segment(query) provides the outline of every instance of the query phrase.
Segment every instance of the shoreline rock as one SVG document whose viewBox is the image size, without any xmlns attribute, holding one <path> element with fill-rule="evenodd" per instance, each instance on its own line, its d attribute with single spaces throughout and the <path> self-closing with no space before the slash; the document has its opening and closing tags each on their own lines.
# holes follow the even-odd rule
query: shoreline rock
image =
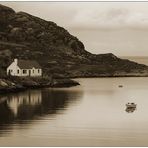
<svg viewBox="0 0 148 148">
<path fill-rule="evenodd" d="M 74 80 L 68 79 L 59 79 L 43 78 L 24 78 L 12 77 L 14 78 L 4 79 L 0 79 L 0 94 L 16 92 L 25 90 L 30 89 L 46 88 L 48 87 L 52 88 L 65 87 L 70 87 L 80 85 L 79 83 Z"/>
<path fill-rule="evenodd" d="M 77 81 L 69 79 L 57 79 L 52 83 L 51 87 L 61 87 L 59 88 L 64 87 L 68 87 L 80 85 Z"/>
<path fill-rule="evenodd" d="M 29 89 L 33 89 L 46 88 L 56 88 L 71 87 L 75 86 L 80 85 L 77 81 L 67 78 L 61 78 L 53 79 L 48 77 L 44 78 L 36 78 L 22 77 L 24 78 L 16 77 L 13 77 L 5 79 L 0 79 L 0 94 L 9 93 L 17 92 L 22 91 Z M 73 79 L 80 78 L 111 78 L 128 77 L 148 77 L 148 74 L 137 74 L 132 73 L 128 74 L 123 73 L 125 74 L 108 75 L 92 76 L 88 76 L 80 77 L 82 76 L 77 77 L 73 77 Z"/>
<path fill-rule="evenodd" d="M 140 74 L 134 73 L 117 73 L 113 75 L 104 74 L 100 74 L 100 76 L 96 75 L 92 76 L 79 76 L 73 77 L 70 79 L 68 78 L 58 78 L 54 79 L 47 77 L 42 78 L 37 77 L 39 78 L 22 77 L 24 78 L 18 77 L 11 77 L 2 79 L 1 77 L 0 81 L 0 94 L 9 93 L 17 92 L 22 91 L 29 89 L 33 89 L 46 88 L 56 88 L 71 87 L 75 86 L 80 85 L 77 81 L 71 79 L 81 78 L 112 78 L 129 77 L 148 77 L 148 74 L 146 73 L 138 73 Z"/>
</svg>

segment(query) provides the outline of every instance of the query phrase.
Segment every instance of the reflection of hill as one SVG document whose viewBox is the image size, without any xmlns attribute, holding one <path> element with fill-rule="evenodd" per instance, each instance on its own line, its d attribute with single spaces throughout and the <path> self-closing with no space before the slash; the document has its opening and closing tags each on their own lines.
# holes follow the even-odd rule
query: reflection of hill
<svg viewBox="0 0 148 148">
<path fill-rule="evenodd" d="M 14 115 L 12 111 L 8 106 L 7 102 L 5 100 L 4 102 L 0 104 L 0 123 L 3 124 L 8 123 L 12 121 L 13 121 L 14 117 Z"/>
<path fill-rule="evenodd" d="M 77 91 L 77 92 L 57 90 L 56 91 L 52 90 L 30 90 L 32 91 L 28 91 L 7 96 L 3 97 L 1 97 L 0 108 L 0 133 L 5 129 L 10 128 L 13 123 L 17 124 L 26 123 L 26 120 L 31 123 L 30 121 L 36 119 L 40 117 L 38 116 L 43 116 L 49 114 L 56 114 L 58 110 L 62 110 L 66 108 L 70 103 L 70 102 L 74 101 L 80 97 L 82 95 L 81 92 Z"/>
</svg>

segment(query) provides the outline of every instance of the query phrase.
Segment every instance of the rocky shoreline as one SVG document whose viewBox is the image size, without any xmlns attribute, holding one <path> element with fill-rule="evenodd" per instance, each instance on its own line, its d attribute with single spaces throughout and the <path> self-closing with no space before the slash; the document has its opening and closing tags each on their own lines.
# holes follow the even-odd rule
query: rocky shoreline
<svg viewBox="0 0 148 148">
<path fill-rule="evenodd" d="M 30 89 L 46 88 L 49 87 L 53 88 L 57 87 L 55 88 L 61 87 L 59 88 L 64 87 L 70 87 L 80 85 L 79 83 L 73 80 L 69 79 L 59 79 L 43 78 L 33 78 L 25 77 L 27 78 L 12 77 L 14 78 L 0 79 L 0 94 L 2 94 L 12 92 L 16 92 L 25 90 Z"/>
<path fill-rule="evenodd" d="M 67 87 L 71 87 L 75 86 L 80 85 L 77 81 L 67 78 L 56 78 L 42 77 L 38 78 L 22 77 L 24 78 L 18 77 L 11 77 L 7 78 L 1 78 L 0 81 L 0 94 L 2 94 L 12 92 L 16 92 L 25 90 L 30 89 L 34 89 L 45 88 L 49 87 L 50 88 L 58 88 Z M 102 75 L 98 76 L 98 75 L 91 76 L 87 76 L 71 77 L 74 78 L 108 78 L 125 77 L 148 77 L 148 75 L 147 73 L 139 74 L 130 73 L 126 74 L 127 73 L 123 73 L 121 74 L 111 75 L 105 74 L 107 75 Z"/>
<path fill-rule="evenodd" d="M 140 74 L 136 73 L 129 73 L 125 74 L 117 74 L 113 75 L 107 74 L 102 74 L 98 75 L 97 73 L 95 76 L 95 74 L 91 76 L 92 75 L 85 75 L 87 76 L 83 75 L 85 76 L 82 75 L 78 76 L 80 75 L 76 76 L 72 76 L 71 78 L 73 79 L 78 78 L 109 78 L 124 77 L 148 77 L 148 73 L 138 73 Z"/>
</svg>

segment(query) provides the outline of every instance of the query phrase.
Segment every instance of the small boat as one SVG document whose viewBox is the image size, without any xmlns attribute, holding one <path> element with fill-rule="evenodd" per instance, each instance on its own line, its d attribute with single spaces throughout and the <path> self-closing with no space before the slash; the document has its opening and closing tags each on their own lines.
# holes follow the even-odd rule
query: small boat
<svg viewBox="0 0 148 148">
<path fill-rule="evenodd" d="M 124 86 L 122 85 L 117 86 L 121 88 Z"/>
<path fill-rule="evenodd" d="M 136 108 L 137 104 L 133 103 L 127 103 L 126 106 L 128 108 Z"/>
</svg>

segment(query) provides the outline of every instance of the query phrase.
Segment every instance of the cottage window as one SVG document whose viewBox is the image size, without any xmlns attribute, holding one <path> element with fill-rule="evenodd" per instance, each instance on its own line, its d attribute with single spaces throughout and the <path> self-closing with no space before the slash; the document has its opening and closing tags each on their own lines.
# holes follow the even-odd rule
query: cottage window
<svg viewBox="0 0 148 148">
<path fill-rule="evenodd" d="M 27 72 L 27 70 L 23 70 L 23 74 L 26 74 Z"/>
<path fill-rule="evenodd" d="M 17 70 L 18 75 L 19 74 L 19 70 Z"/>
<path fill-rule="evenodd" d="M 12 72 L 12 70 L 9 70 L 8 73 L 9 76 Z"/>
<path fill-rule="evenodd" d="M 34 69 L 33 72 L 34 74 Z"/>
<path fill-rule="evenodd" d="M 40 73 L 40 69 L 38 69 L 38 73 Z"/>
</svg>

